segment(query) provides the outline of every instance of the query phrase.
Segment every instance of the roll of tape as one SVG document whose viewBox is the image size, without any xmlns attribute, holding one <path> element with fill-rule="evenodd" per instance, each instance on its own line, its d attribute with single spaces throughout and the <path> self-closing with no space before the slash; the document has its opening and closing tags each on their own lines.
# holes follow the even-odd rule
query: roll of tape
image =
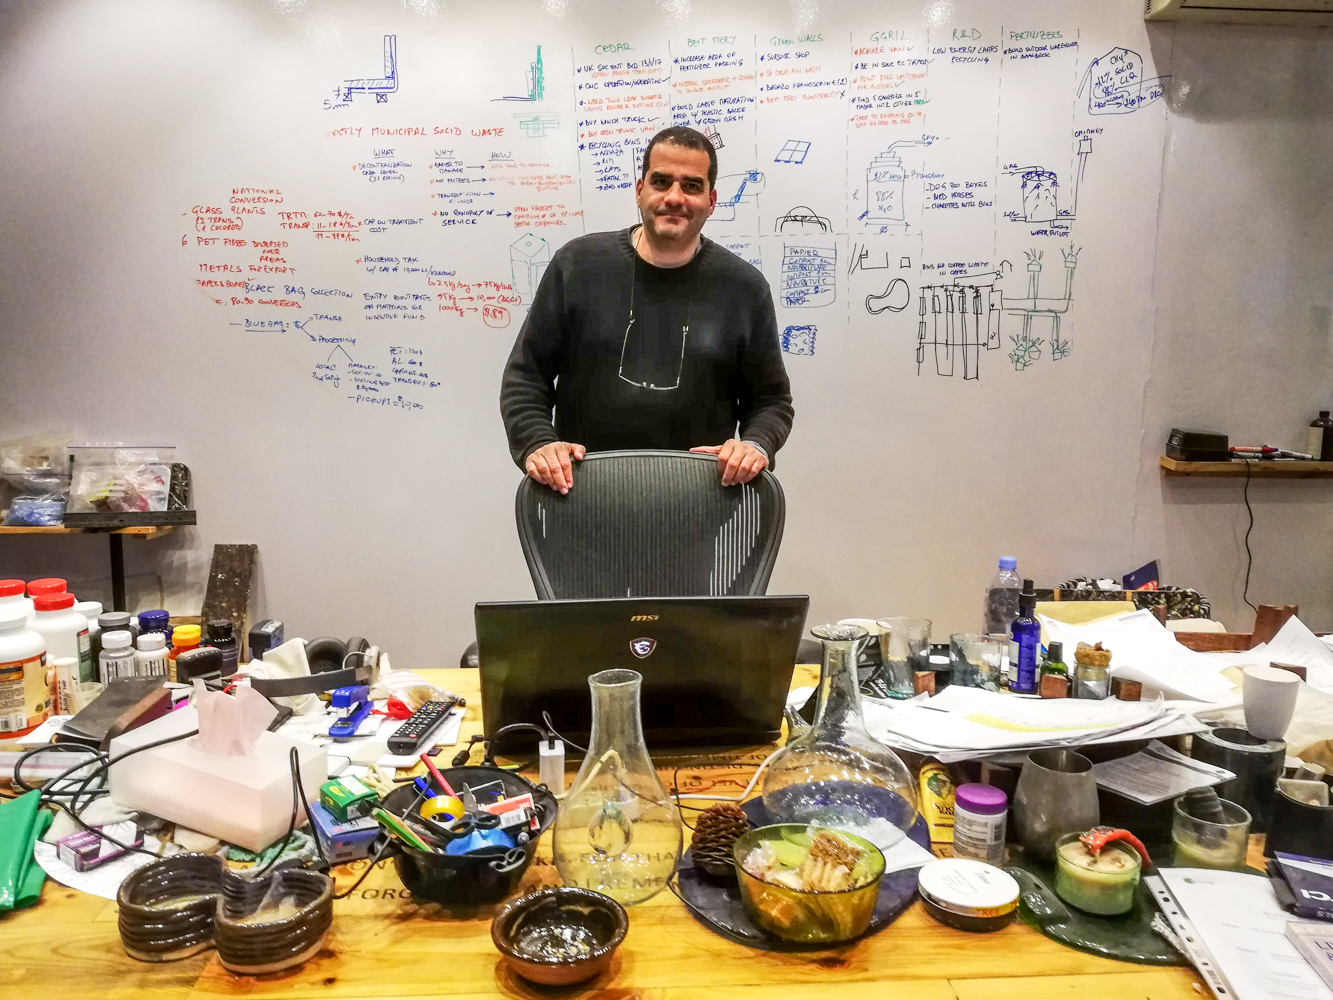
<svg viewBox="0 0 1333 1000">
<path fill-rule="evenodd" d="M 1245 808 L 1252 816 L 1251 832 L 1265 832 L 1271 819 L 1278 778 L 1281 777 L 1287 750 L 1286 741 L 1261 739 L 1238 727 L 1221 727 L 1194 735 L 1191 755 L 1196 759 L 1222 767 L 1236 774 L 1235 778 L 1217 786 L 1218 795 Z"/>
</svg>

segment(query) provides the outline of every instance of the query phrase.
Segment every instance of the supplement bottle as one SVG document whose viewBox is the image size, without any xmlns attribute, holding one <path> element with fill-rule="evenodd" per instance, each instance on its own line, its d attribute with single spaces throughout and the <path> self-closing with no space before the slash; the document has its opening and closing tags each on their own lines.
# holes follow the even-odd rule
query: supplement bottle
<svg viewBox="0 0 1333 1000">
<path fill-rule="evenodd" d="M 127 630 L 104 631 L 99 664 L 101 682 L 105 684 L 116 678 L 136 676 L 136 658 L 131 633 Z"/>
<path fill-rule="evenodd" d="M 71 683 L 80 684 L 94 679 L 87 619 L 73 609 L 76 602 L 73 594 L 54 591 L 34 598 L 35 617 L 32 627 L 45 638 L 48 662 L 57 657 L 72 657 L 78 664 Z"/>
<path fill-rule="evenodd" d="M 34 599 L 39 596 L 55 593 L 63 593 L 67 591 L 67 581 L 61 578 L 42 578 L 28 582 L 27 588 L 28 596 Z"/>
<path fill-rule="evenodd" d="M 1006 822 L 1008 804 L 1007 795 L 1002 789 L 979 783 L 966 783 L 958 786 L 955 791 L 953 857 L 982 861 L 997 866 L 1004 862 Z"/>
<path fill-rule="evenodd" d="M 136 663 L 135 671 L 136 676 L 161 677 L 168 677 L 168 656 L 164 637 L 161 632 L 153 631 L 141 634 L 137 640 Z"/>
<path fill-rule="evenodd" d="M 0 616 L 15 608 L 21 608 L 25 614 L 30 625 L 34 615 L 31 598 L 25 596 L 26 584 L 21 580 L 12 579 L 8 580 L 0 580 Z"/>
<path fill-rule="evenodd" d="M 223 677 L 229 676 L 237 669 L 239 661 L 239 643 L 235 636 L 233 623 L 228 619 L 208 621 L 206 645 L 217 648 L 223 652 L 223 664 L 220 672 Z"/>
<path fill-rule="evenodd" d="M 175 670 L 175 662 L 179 654 L 191 649 L 199 648 L 201 633 L 200 625 L 181 625 L 174 628 L 172 634 L 172 644 L 168 654 L 169 666 L 169 676 L 174 681 L 176 677 Z"/>
<path fill-rule="evenodd" d="M 29 732 L 50 717 L 52 705 L 51 688 L 46 675 L 45 641 L 42 635 L 28 626 L 28 611 L 19 605 L 0 609 L 0 737 L 8 738 Z"/>
<path fill-rule="evenodd" d="M 140 636 L 151 632 L 158 632 L 163 635 L 164 645 L 168 649 L 170 645 L 172 629 L 169 620 L 169 613 L 164 610 L 150 610 L 138 613 L 138 624 Z"/>
</svg>

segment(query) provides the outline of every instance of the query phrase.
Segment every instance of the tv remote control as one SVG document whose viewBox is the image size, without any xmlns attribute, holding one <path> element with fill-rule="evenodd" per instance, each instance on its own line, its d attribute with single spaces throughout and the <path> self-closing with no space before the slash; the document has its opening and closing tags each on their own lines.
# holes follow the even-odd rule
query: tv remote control
<svg viewBox="0 0 1333 1000">
<path fill-rule="evenodd" d="M 451 701 L 429 701 L 416 710 L 388 739 L 388 751 L 395 755 L 404 756 L 414 753 L 437 728 L 444 722 L 455 703 Z"/>
</svg>

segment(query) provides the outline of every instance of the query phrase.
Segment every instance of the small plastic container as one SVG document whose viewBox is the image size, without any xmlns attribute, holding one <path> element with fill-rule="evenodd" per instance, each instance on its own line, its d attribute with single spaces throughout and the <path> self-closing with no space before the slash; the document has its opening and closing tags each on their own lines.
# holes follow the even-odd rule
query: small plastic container
<svg viewBox="0 0 1333 1000">
<path fill-rule="evenodd" d="M 239 646 L 233 623 L 228 619 L 212 620 L 207 623 L 205 645 L 219 649 L 223 655 L 222 676 L 230 676 L 237 669 L 239 661 Z"/>
<path fill-rule="evenodd" d="M 1004 860 L 1008 797 L 1003 790 L 987 784 L 969 783 L 957 786 L 955 792 L 953 857 L 981 861 L 994 865 L 1001 865 Z"/>
<path fill-rule="evenodd" d="M 50 686 L 47 681 L 44 657 L 46 646 L 43 635 L 29 627 L 27 610 L 18 604 L 0 608 L 0 737 L 8 738 L 29 732 L 50 717 L 52 704 Z"/>
<path fill-rule="evenodd" d="M 172 635 L 172 628 L 169 621 L 169 612 L 162 610 L 150 610 L 141 612 L 137 616 L 140 635 L 155 632 L 162 634 L 165 647 L 169 648 Z"/>
<path fill-rule="evenodd" d="M 1020 887 L 1016 879 L 1001 869 L 983 862 L 967 859 L 951 858 L 929 862 L 919 870 L 918 891 L 925 909 L 933 918 L 947 926 L 970 932 L 988 932 L 1001 929 L 1012 921 L 1017 911 Z"/>
<path fill-rule="evenodd" d="M 0 616 L 4 615 L 12 608 L 21 608 L 25 613 L 29 626 L 33 620 L 35 614 L 31 599 L 25 595 L 26 585 L 22 580 L 11 579 L 9 580 L 0 580 Z"/>
<path fill-rule="evenodd" d="M 60 578 L 43 578 L 30 581 L 27 585 L 28 596 L 33 599 L 42 595 L 56 593 L 63 593 L 67 591 L 67 580 Z"/>
<path fill-rule="evenodd" d="M 109 611 L 101 614 L 98 618 L 99 627 L 102 632 L 115 631 L 130 631 L 133 642 L 140 635 L 138 627 L 133 618 L 128 612 L 118 611 Z"/>
<path fill-rule="evenodd" d="M 99 659 L 99 672 L 101 682 L 105 684 L 116 678 L 136 676 L 136 656 L 131 633 L 127 630 L 115 630 L 102 633 L 103 645 Z"/>
<path fill-rule="evenodd" d="M 169 672 L 169 664 L 165 638 L 161 632 L 151 631 L 140 634 L 137 643 L 135 676 L 154 676 L 167 677 Z"/>
<path fill-rule="evenodd" d="M 76 602 L 74 595 L 63 592 L 49 592 L 34 598 L 35 615 L 32 627 L 45 638 L 48 660 L 58 657 L 71 657 L 78 663 L 77 676 L 70 678 L 75 684 L 93 680 L 94 673 L 87 618 L 73 610 Z"/>
<path fill-rule="evenodd" d="M 200 647 L 201 629 L 199 625 L 181 625 L 174 628 L 172 632 L 171 647 L 168 653 L 169 671 L 172 680 L 175 681 L 175 661 L 181 653 Z"/>
</svg>

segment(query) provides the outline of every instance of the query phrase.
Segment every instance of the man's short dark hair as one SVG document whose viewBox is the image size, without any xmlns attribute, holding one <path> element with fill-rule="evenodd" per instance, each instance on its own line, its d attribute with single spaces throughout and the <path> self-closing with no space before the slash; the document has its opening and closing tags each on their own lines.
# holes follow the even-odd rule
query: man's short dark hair
<svg viewBox="0 0 1333 1000">
<path fill-rule="evenodd" d="M 655 145 L 665 142 L 680 147 L 706 152 L 709 159 L 708 181 L 710 190 L 715 187 L 718 169 L 716 151 L 711 141 L 702 133 L 692 128 L 681 126 L 674 126 L 662 130 L 651 139 L 644 154 L 641 177 L 647 178 L 651 153 Z"/>
</svg>

